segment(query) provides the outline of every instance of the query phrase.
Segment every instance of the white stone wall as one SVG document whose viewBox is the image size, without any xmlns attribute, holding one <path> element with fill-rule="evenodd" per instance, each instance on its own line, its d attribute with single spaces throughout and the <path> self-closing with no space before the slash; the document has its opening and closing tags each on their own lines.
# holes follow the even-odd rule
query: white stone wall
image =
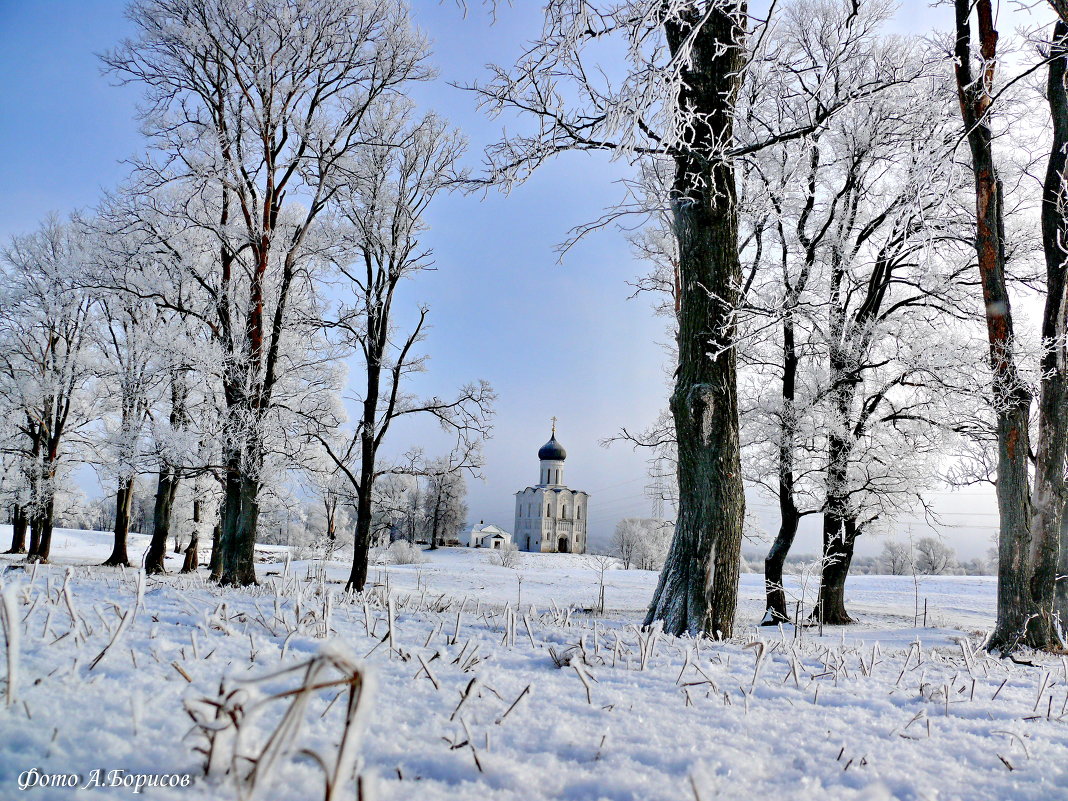
<svg viewBox="0 0 1068 801">
<path fill-rule="evenodd" d="M 531 487 L 516 494 L 515 541 L 520 549 L 532 551 L 585 553 L 587 544 L 587 524 L 588 496 L 583 492 L 563 487 Z M 564 542 L 561 549 L 561 538 Z"/>
<path fill-rule="evenodd" d="M 564 484 L 564 462 L 556 460 L 542 460 L 540 463 L 539 485 L 560 486 Z"/>
</svg>

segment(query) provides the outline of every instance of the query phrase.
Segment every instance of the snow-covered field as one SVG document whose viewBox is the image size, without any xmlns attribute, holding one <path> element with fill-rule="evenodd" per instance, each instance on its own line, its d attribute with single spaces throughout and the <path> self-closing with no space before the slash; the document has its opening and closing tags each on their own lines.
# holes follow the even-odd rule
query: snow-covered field
<svg viewBox="0 0 1068 801">
<path fill-rule="evenodd" d="M 29 787 L 26 798 L 134 797 L 133 786 L 108 787 L 108 773 L 190 775 L 189 786 L 141 788 L 140 797 L 168 799 L 313 799 L 324 797 L 324 776 L 339 771 L 335 798 L 357 798 L 351 766 L 338 758 L 340 742 L 354 757 L 363 799 L 508 799 L 820 799 L 1055 799 L 1068 797 L 1068 661 L 1039 654 L 1031 667 L 993 659 L 976 650 L 994 609 L 994 585 L 990 578 L 853 577 L 849 607 L 861 620 L 855 627 L 760 629 L 761 576 L 743 576 L 740 635 L 726 644 L 644 635 L 636 626 L 657 577 L 653 572 L 606 570 L 604 614 L 594 614 L 601 573 L 592 557 L 524 554 L 519 570 L 492 566 L 485 551 L 442 549 L 423 564 L 373 567 L 374 588 L 361 597 L 342 594 L 346 563 L 262 562 L 259 588 L 223 591 L 200 577 L 143 578 L 139 571 L 94 567 L 110 550 L 109 534 L 58 531 L 53 546 L 55 564 L 34 569 L 5 556 L 4 595 L 19 621 L 15 655 L 0 658 L 5 708 L 0 708 L 0 798 L 16 798 L 30 773 L 77 775 L 82 786 L 98 775 L 104 787 Z M 346 738 L 346 672 L 357 661 L 364 687 Z M 134 536 L 130 554 L 140 554 L 148 542 Z M 310 668 L 309 691 L 292 694 Z M 206 750 L 212 753 L 212 775 L 205 776 Z"/>
</svg>

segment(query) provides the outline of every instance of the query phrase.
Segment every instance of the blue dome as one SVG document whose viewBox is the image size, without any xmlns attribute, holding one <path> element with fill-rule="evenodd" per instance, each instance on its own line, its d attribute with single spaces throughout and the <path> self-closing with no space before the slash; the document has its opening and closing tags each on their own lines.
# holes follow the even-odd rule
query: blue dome
<svg viewBox="0 0 1068 801">
<path fill-rule="evenodd" d="M 549 441 L 538 450 L 538 458 L 543 461 L 562 461 L 566 459 L 566 452 L 553 435 Z"/>
</svg>

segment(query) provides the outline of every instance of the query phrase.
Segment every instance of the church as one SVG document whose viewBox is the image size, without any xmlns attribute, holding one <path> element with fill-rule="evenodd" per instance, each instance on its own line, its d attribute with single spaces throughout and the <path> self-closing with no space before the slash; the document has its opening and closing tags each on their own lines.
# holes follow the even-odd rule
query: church
<svg viewBox="0 0 1068 801">
<path fill-rule="evenodd" d="M 588 493 L 568 488 L 564 483 L 564 462 L 567 454 L 556 438 L 556 418 L 553 418 L 552 438 L 537 452 L 540 465 L 539 483 L 516 493 L 514 539 L 520 550 L 538 552 L 585 553 L 587 544 L 587 523 Z"/>
</svg>

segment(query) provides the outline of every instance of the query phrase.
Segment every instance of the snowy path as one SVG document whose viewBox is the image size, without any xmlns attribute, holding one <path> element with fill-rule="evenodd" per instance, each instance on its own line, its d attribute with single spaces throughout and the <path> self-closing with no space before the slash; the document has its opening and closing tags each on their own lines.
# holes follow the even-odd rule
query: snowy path
<svg viewBox="0 0 1068 801">
<path fill-rule="evenodd" d="M 4 572 L 4 585 L 18 587 L 22 639 L 13 706 L 0 710 L 0 798 L 18 798 L 17 777 L 27 769 L 89 776 L 94 769 L 193 775 L 190 788 L 146 789 L 140 797 L 167 799 L 237 799 L 237 790 L 226 776 L 203 777 L 203 759 L 183 706 L 217 696 L 220 681 L 259 676 L 310 659 L 326 642 L 362 658 L 375 684 L 367 727 L 359 741 L 359 771 L 367 799 L 435 801 L 442 799 L 620 801 L 734 798 L 908 800 L 1068 798 L 1068 667 L 1049 656 L 1038 669 L 1002 663 L 974 652 L 976 636 L 962 646 L 953 639 L 986 625 L 993 605 L 993 586 L 989 579 L 940 578 L 922 583 L 931 628 L 914 629 L 912 578 L 855 577 L 850 598 L 863 623 L 823 633 L 745 627 L 739 640 L 718 644 L 661 638 L 643 642 L 634 626 L 656 576 L 636 571 L 609 571 L 606 617 L 596 618 L 567 607 L 589 607 L 596 596 L 597 573 L 577 557 L 524 557 L 521 607 L 512 638 L 507 635 L 519 588 L 516 572 L 484 564 L 485 553 L 443 550 L 430 563 L 374 569 L 382 586 L 364 602 L 340 596 L 345 564 L 329 565 L 326 582 L 303 580 L 312 563 L 260 567 L 263 585 L 249 592 L 222 591 L 200 579 L 172 576 L 146 581 L 143 606 L 119 632 L 121 615 L 132 614 L 137 596 L 137 572 L 74 566 L 68 589 L 77 621 L 73 621 L 62 590 L 67 561 L 85 565 L 99 557 L 107 537 L 64 531 L 57 536 L 57 566 Z M 314 692 L 296 747 L 316 749 L 328 763 L 341 737 L 343 707 L 332 689 Z M 308 757 L 287 756 L 255 797 L 282 800 L 322 798 L 323 771 Z M 256 756 L 285 704 L 277 701 L 260 720 L 243 726 L 241 753 Z M 36 788 L 27 798 L 129 798 L 132 788 Z M 749 625 L 759 616 L 760 576 L 745 576 L 743 614 Z M 585 665 L 557 669 L 549 655 L 582 644 Z M 387 576 L 396 616 L 393 652 L 384 640 L 389 612 L 381 601 Z M 748 642 L 759 636 L 766 653 L 754 675 L 759 648 Z M 456 707 L 475 677 L 479 680 L 458 713 Z M 114 637 L 115 643 L 93 668 L 90 664 Z"/>
</svg>

